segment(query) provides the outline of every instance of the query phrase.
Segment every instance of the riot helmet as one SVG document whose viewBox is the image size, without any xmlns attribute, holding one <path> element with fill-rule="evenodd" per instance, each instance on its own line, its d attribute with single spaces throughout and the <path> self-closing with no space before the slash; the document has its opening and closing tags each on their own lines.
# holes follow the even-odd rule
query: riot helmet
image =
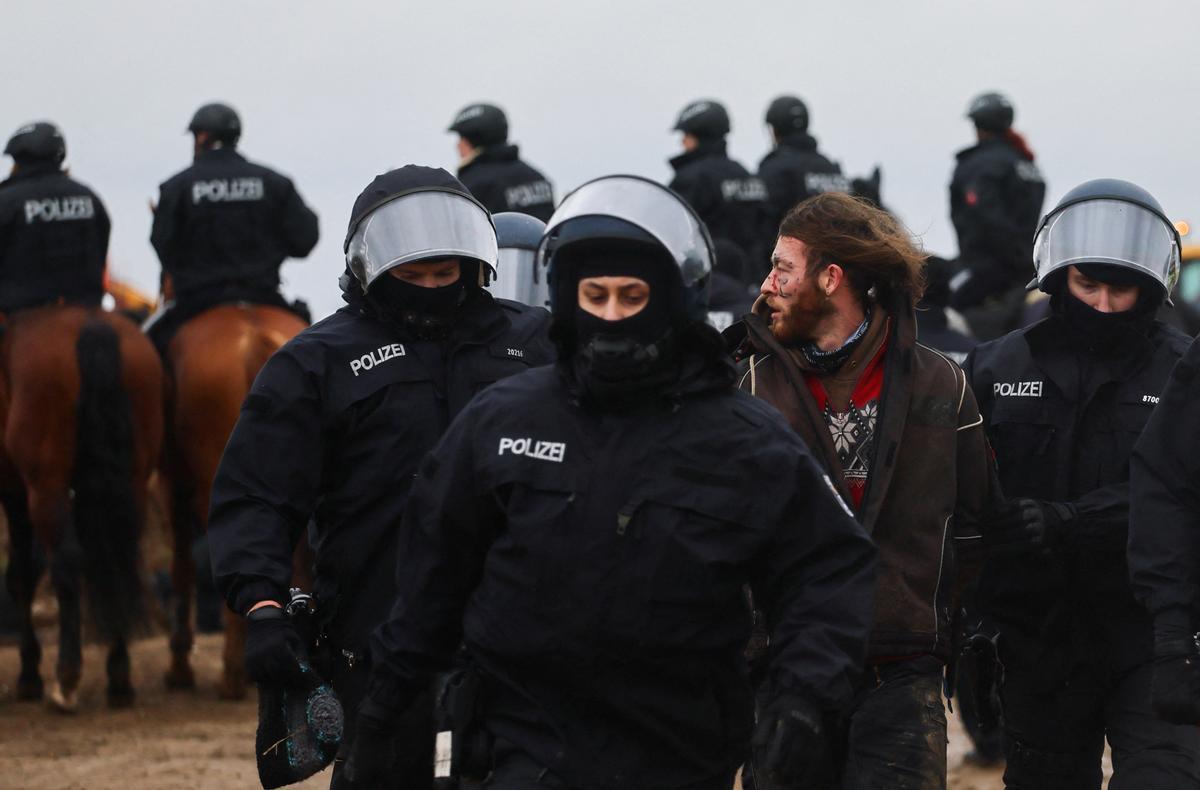
<svg viewBox="0 0 1200 790">
<path fill-rule="evenodd" d="M 999 133 L 1009 129 L 1012 125 L 1014 117 L 1014 107 L 1008 98 L 998 92 L 988 92 L 975 97 L 969 105 L 966 116 L 972 120 L 977 128 L 984 131 Z"/>
<path fill-rule="evenodd" d="M 359 196 L 355 203 L 344 246 L 348 266 L 365 293 L 388 270 L 409 263 L 452 257 L 479 262 L 495 275 L 497 258 L 496 232 L 490 215 L 459 180 L 442 169 L 409 165 L 377 176 Z"/>
<path fill-rule="evenodd" d="M 809 113 L 805 104 L 799 97 L 784 95 L 773 100 L 766 111 L 765 122 L 775 130 L 776 134 L 781 136 L 794 132 L 806 133 L 809 125 Z"/>
<path fill-rule="evenodd" d="M 1027 286 L 1051 293 L 1059 289 L 1063 274 L 1071 266 L 1101 265 L 1124 270 L 1158 286 L 1158 295 L 1170 304 L 1170 294 L 1179 276 L 1181 243 L 1178 231 L 1153 196 L 1137 185 L 1117 179 L 1096 179 L 1080 185 L 1069 191 L 1042 220 L 1035 235 L 1033 253 L 1036 276 Z"/>
<path fill-rule="evenodd" d="M 476 103 L 463 108 L 453 120 L 447 131 L 458 134 L 473 146 L 478 147 L 501 144 L 508 140 L 508 123 L 505 113 L 497 106 L 485 103 Z"/>
<path fill-rule="evenodd" d="M 241 124 L 239 116 L 233 108 L 223 103 L 209 103 L 199 108 L 194 114 L 187 128 L 188 132 L 195 134 L 203 132 L 227 145 L 236 145 L 241 135 Z"/>
<path fill-rule="evenodd" d="M 573 292 L 568 296 L 565 285 L 573 285 L 571 272 L 564 269 L 572 250 L 610 243 L 640 248 L 657 253 L 672 292 L 669 297 L 675 324 L 702 322 L 706 319 L 710 276 L 714 263 L 713 243 L 705 226 L 686 201 L 667 187 L 640 176 L 612 175 L 589 181 L 566 196 L 549 221 L 538 251 L 538 266 L 545 267 L 550 285 L 550 308 L 557 317 L 570 313 L 575 303 Z"/>
<path fill-rule="evenodd" d="M 533 306 L 546 307 L 549 302 L 549 290 L 546 274 L 537 264 L 537 250 L 546 226 L 542 221 L 529 215 L 517 212 L 503 212 L 493 215 L 498 245 L 498 263 L 495 277 L 488 288 L 494 296 Z"/>
<path fill-rule="evenodd" d="M 41 162 L 49 162 L 60 165 L 66 156 L 65 140 L 59 128 L 51 122 L 41 121 L 23 125 L 15 131 L 8 141 L 4 150 L 5 154 L 11 156 L 18 165 L 26 165 Z"/>
<path fill-rule="evenodd" d="M 730 119 L 723 105 L 712 99 L 704 99 L 691 102 L 685 106 L 678 116 L 673 130 L 692 135 L 700 139 L 714 139 L 727 135 L 731 129 Z"/>
</svg>

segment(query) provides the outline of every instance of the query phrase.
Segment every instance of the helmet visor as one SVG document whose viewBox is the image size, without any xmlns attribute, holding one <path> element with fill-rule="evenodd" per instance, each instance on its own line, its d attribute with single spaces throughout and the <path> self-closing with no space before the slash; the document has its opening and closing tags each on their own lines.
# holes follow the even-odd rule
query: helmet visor
<svg viewBox="0 0 1200 790">
<path fill-rule="evenodd" d="M 496 271 L 497 243 L 494 228 L 487 212 L 472 200 L 449 191 L 429 190 L 407 194 L 376 208 L 360 222 L 347 247 L 348 261 L 352 270 L 366 289 L 379 275 L 397 266 L 417 261 L 455 257 L 478 260 Z"/>
<path fill-rule="evenodd" d="M 549 292 L 545 272 L 536 267 L 536 251 L 517 248 L 504 248 L 499 251 L 499 260 L 495 277 L 487 289 L 496 297 L 507 299 L 532 306 L 547 307 L 549 299 Z"/>
<path fill-rule="evenodd" d="M 561 225 L 569 220 L 587 216 L 609 216 L 629 222 L 650 234 L 666 249 L 678 265 L 685 286 L 690 287 L 708 275 L 712 271 L 713 259 L 712 246 L 706 228 L 679 196 L 655 182 L 632 176 L 610 176 L 583 185 L 564 199 L 547 224 L 547 239 Z M 548 251 L 544 240 L 539 252 L 539 264 L 544 265 Z"/>
<path fill-rule="evenodd" d="M 1173 230 L 1157 213 L 1136 204 L 1122 200 L 1100 199 L 1076 203 L 1047 218 L 1034 241 L 1034 262 L 1040 284 L 1053 272 L 1075 264 L 1086 263 L 1106 264 L 1126 268 L 1148 276 L 1160 283 L 1169 294 L 1178 277 L 1180 263 L 1179 250 Z"/>
</svg>

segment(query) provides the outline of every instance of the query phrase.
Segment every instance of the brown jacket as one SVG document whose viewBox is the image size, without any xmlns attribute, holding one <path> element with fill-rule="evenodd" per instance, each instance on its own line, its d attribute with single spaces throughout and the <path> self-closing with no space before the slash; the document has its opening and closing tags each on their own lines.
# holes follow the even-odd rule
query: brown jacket
<svg viewBox="0 0 1200 790">
<path fill-rule="evenodd" d="M 872 660 L 931 652 L 946 661 L 952 653 L 952 623 L 964 574 L 975 566 L 982 551 L 979 526 L 994 491 L 990 457 L 977 404 L 961 369 L 941 354 L 917 343 L 915 316 L 910 306 L 885 307 L 889 334 L 873 458 L 863 499 L 856 515 L 879 547 L 879 574 L 876 601 L 876 619 L 868 652 Z M 778 408 L 820 461 L 845 501 L 851 502 L 828 427 L 808 388 L 795 355 L 778 343 L 760 314 L 753 313 L 725 332 L 744 364 L 740 387 Z"/>
</svg>

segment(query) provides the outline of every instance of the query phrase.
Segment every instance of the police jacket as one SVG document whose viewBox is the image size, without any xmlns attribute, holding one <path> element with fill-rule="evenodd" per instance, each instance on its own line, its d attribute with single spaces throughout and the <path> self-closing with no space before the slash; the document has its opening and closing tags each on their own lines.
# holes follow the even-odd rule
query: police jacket
<svg viewBox="0 0 1200 790">
<path fill-rule="evenodd" d="M 1200 376 L 1200 343 L 1193 341 L 1171 374 L 1161 396 L 1135 446 L 1131 460 L 1131 501 L 1128 546 L 1128 562 L 1134 595 L 1153 615 L 1176 606 L 1194 612 L 1200 609 L 1200 455 L 1197 451 L 1197 439 L 1200 435 Z"/>
<path fill-rule="evenodd" d="M 774 682 L 832 708 L 848 700 L 864 650 L 874 585 L 874 549 L 831 492 L 826 478 L 774 409 L 734 391 L 725 365 L 690 361 L 668 405 L 630 413 L 598 413 L 581 406 L 570 375 L 561 368 L 543 368 L 505 380 L 481 395 L 460 415 L 422 468 L 407 508 L 398 605 L 374 637 L 371 695 L 397 705 L 414 679 L 445 665 L 462 638 L 486 680 L 484 724 L 496 739 L 510 743 L 573 788 L 631 788 L 725 786 L 745 757 L 753 713 L 742 654 L 752 625 L 743 590 L 746 582 L 774 614 Z"/>
<path fill-rule="evenodd" d="M 767 238 L 773 245 L 781 221 L 789 210 L 808 197 L 827 192 L 851 192 L 851 183 L 841 172 L 840 166 L 817 151 L 817 141 L 806 132 L 793 132 L 781 139 L 776 148 L 763 157 L 759 165 L 758 175 L 766 187 L 768 198 Z"/>
<path fill-rule="evenodd" d="M 111 222 L 100 198 L 88 187 L 72 179 L 56 165 L 23 166 L 8 179 L 0 183 L 0 311 L 9 312 L 62 299 L 71 303 L 98 304 L 104 293 L 104 275 Z"/>
<path fill-rule="evenodd" d="M 254 382 L 224 453 L 213 485 L 209 532 L 215 580 L 234 611 L 245 612 L 255 601 L 285 597 L 292 575 L 291 548 L 295 536 L 313 519 L 309 535 L 316 557 L 316 591 L 326 618 L 334 620 L 331 636 L 343 649 L 362 650 L 370 630 L 385 616 L 392 602 L 400 518 L 417 466 L 455 416 L 475 394 L 497 380 L 551 360 L 551 349 L 545 336 L 549 317 L 545 310 L 494 299 L 475 289 L 448 341 L 415 341 L 356 305 L 347 306 L 299 334 L 270 358 Z"/>
<path fill-rule="evenodd" d="M 1080 341 L 1063 318 L 1055 314 L 1039 323 L 976 347 L 964 365 L 978 397 L 995 457 L 1004 496 L 1070 504 L 1078 511 L 1050 552 L 989 559 L 979 584 L 979 607 L 997 619 L 1015 637 L 1041 643 L 1067 639 L 1087 622 L 1131 621 L 1147 628 L 1141 646 L 1148 652 L 1151 642 L 1147 617 L 1131 596 L 1125 557 L 1129 518 L 1129 462 L 1133 446 L 1152 412 L 1173 366 L 1186 349 L 1187 337 L 1160 322 L 1147 320 L 1142 332 L 1127 332 L 1119 343 L 1092 350 Z"/>
<path fill-rule="evenodd" d="M 957 154 L 957 163 L 949 189 L 952 221 L 957 234 L 961 261 L 982 283 L 977 287 L 990 288 L 993 294 L 1013 285 L 1024 285 L 1032 275 L 1032 253 L 1033 237 L 1041 215 L 1045 185 L 1030 153 L 1020 151 L 1004 138 L 990 137 Z"/>
<path fill-rule="evenodd" d="M 458 177 L 477 199 L 492 213 L 515 211 L 531 215 L 543 221 L 548 221 L 554 210 L 554 199 L 552 186 L 542 173 L 520 159 L 518 145 L 501 144 L 482 148 L 476 156 L 459 168 Z"/>
<path fill-rule="evenodd" d="M 917 343 L 913 312 L 906 299 L 886 299 L 878 305 L 890 318 L 874 446 L 865 492 L 855 515 L 879 548 L 880 562 L 875 621 L 868 653 L 872 661 L 930 653 L 946 661 L 951 656 L 954 636 L 951 624 L 960 591 L 978 565 L 981 553 L 980 528 L 995 495 L 989 457 L 975 399 L 962 371 L 943 355 Z M 847 503 L 852 501 L 830 430 L 807 385 L 798 353 L 781 346 L 757 310 L 725 333 L 744 365 L 739 387 L 777 407 L 814 454 Z"/>
<path fill-rule="evenodd" d="M 751 175 L 741 164 L 727 157 L 725 139 L 703 140 L 695 150 L 676 156 L 669 161 L 676 174 L 668 186 L 688 202 L 705 224 L 714 240 L 725 239 L 737 246 L 747 259 L 747 282 L 758 282 L 767 270 L 769 253 L 764 248 L 763 239 L 769 234 L 765 232 L 767 191 L 760 179 Z"/>
<path fill-rule="evenodd" d="M 275 291 L 279 284 L 279 268 L 287 257 L 305 257 L 318 241 L 318 219 L 312 210 L 304 203 L 290 179 L 263 166 L 251 163 L 232 148 L 215 148 L 200 153 L 193 164 L 161 185 L 150 238 L 166 274 L 171 277 L 177 298 L 185 299 L 197 290 L 238 283 L 250 291 Z"/>
</svg>

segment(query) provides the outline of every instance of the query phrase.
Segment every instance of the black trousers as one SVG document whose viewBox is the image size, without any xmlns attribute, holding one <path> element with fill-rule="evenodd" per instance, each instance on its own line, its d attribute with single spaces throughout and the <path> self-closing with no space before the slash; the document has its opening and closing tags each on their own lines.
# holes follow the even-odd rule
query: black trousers
<svg viewBox="0 0 1200 790">
<path fill-rule="evenodd" d="M 946 754 L 947 726 L 942 692 L 943 664 L 931 655 L 909 660 L 867 667 L 847 718 L 830 740 L 838 774 L 804 790 L 944 790 L 947 782 Z M 743 775 L 743 786 L 755 790 L 801 790 L 797 788 L 779 786 L 754 774 L 751 765 Z"/>
<path fill-rule="evenodd" d="M 1181 790 L 1200 787 L 1200 728 L 1167 724 L 1156 717 L 1151 708 L 1151 662 L 1126 665 L 1099 651 L 1097 659 L 1073 655 L 1074 661 L 1021 662 L 1022 651 L 1004 647 L 1007 634 L 1000 641 L 1006 666 L 1002 697 L 1005 721 L 1006 787 L 1015 790 L 1099 790 L 1102 780 L 1101 761 L 1106 737 L 1111 747 L 1114 771 L 1108 790 Z M 1066 672 L 1056 672 L 1048 684 L 1047 664 L 1067 667 Z"/>
</svg>

